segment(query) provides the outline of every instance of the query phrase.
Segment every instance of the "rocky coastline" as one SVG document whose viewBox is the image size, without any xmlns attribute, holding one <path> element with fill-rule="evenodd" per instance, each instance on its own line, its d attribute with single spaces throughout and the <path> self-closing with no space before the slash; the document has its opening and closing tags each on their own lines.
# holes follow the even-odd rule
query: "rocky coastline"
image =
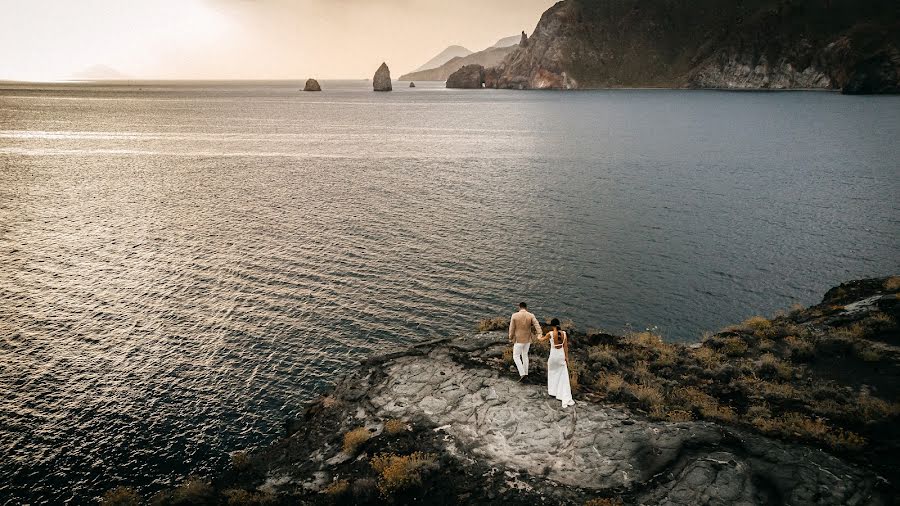
<svg viewBox="0 0 900 506">
<path fill-rule="evenodd" d="M 320 398 L 308 405 L 301 419 L 286 421 L 284 437 L 265 449 L 234 454 L 231 467 L 212 479 L 196 477 L 149 500 L 151 504 L 564 504 L 597 506 L 631 504 L 891 504 L 899 491 L 900 409 L 900 276 L 848 282 L 828 291 L 819 305 L 781 312 L 772 318 L 755 317 L 711 335 L 693 345 L 669 344 L 649 332 L 615 335 L 571 329 L 573 345 L 570 367 L 577 405 L 564 409 L 545 393 L 545 350 L 533 346 L 530 379 L 520 383 L 513 374 L 504 318 L 483 321 L 477 334 L 413 345 L 409 349 L 363 361 Z M 104 504 L 139 504 L 141 498 L 126 488 L 107 493 Z"/>
<path fill-rule="evenodd" d="M 496 65 L 485 65 L 486 88 L 531 89 L 678 88 L 753 90 L 824 89 L 853 94 L 900 93 L 900 6 L 887 0 L 870 1 L 834 0 L 824 3 L 812 0 L 755 0 L 725 3 L 709 0 L 685 3 L 672 1 L 642 2 L 635 0 L 602 3 L 596 0 L 562 0 L 544 13 L 531 36 L 523 39 L 518 48 Z"/>
</svg>

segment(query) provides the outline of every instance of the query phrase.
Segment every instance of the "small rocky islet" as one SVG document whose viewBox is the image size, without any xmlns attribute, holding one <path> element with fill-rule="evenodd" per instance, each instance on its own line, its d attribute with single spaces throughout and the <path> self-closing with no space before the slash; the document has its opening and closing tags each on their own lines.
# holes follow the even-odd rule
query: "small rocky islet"
<svg viewBox="0 0 900 506">
<path fill-rule="evenodd" d="M 311 78 L 306 81 L 303 91 L 308 92 L 316 92 L 321 91 L 321 87 L 317 80 Z"/>
<path fill-rule="evenodd" d="M 545 344 L 532 347 L 530 380 L 517 382 L 505 333 L 506 317 L 483 321 L 472 335 L 423 343 L 391 354 L 367 359 L 306 408 L 302 418 L 285 422 L 285 436 L 266 448 L 233 454 L 231 467 L 212 479 L 195 478 L 151 498 L 151 504 L 564 504 L 597 506 L 635 504 L 693 505 L 698 504 L 893 504 L 899 490 L 900 414 L 900 276 L 848 282 L 828 291 L 820 304 L 808 308 L 796 307 L 770 318 L 754 317 L 688 345 L 667 343 L 649 331 L 620 335 L 572 330 L 570 372 L 577 405 L 564 409 L 546 394 Z M 109 505 L 123 498 L 139 499 L 125 487 L 106 494 Z"/>
</svg>

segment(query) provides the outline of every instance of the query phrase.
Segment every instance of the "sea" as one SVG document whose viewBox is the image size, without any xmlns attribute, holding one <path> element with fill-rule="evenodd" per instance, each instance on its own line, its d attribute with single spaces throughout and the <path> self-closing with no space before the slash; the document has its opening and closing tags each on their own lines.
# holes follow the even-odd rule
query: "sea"
<svg viewBox="0 0 900 506">
<path fill-rule="evenodd" d="M 569 319 L 578 327 L 615 333 L 651 329 L 671 341 L 696 343 L 704 332 L 798 304 L 816 304 L 828 288 L 847 280 L 900 273 L 900 96 L 845 96 L 831 92 L 746 92 L 663 90 L 534 91 L 445 89 L 440 83 L 397 83 L 391 93 L 374 93 L 368 81 L 322 81 L 322 93 L 301 92 L 302 82 L 208 82 L 0 83 L 0 504 L 83 504 L 119 485 L 133 486 L 147 496 L 190 475 L 210 476 L 226 468 L 232 452 L 267 445 L 283 433 L 283 424 L 361 359 L 427 340 L 471 334 L 480 318 L 507 316 L 524 300 L 539 319 Z"/>
</svg>

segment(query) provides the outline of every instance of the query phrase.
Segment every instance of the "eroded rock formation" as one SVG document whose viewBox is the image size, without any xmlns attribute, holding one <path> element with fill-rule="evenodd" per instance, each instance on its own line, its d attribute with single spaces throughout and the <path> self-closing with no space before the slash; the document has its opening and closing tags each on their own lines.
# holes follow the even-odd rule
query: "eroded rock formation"
<svg viewBox="0 0 900 506">
<path fill-rule="evenodd" d="M 482 88 L 485 82 L 485 68 L 481 65 L 474 64 L 464 66 L 449 76 L 446 82 L 446 88 L 477 89 Z"/>
<path fill-rule="evenodd" d="M 321 88 L 317 80 L 313 79 L 308 79 L 305 84 L 303 91 L 311 92 L 316 91 L 321 91 Z"/>
<path fill-rule="evenodd" d="M 373 80 L 373 87 L 374 91 L 392 91 L 392 87 L 390 71 L 387 65 L 383 62 L 374 75 Z"/>
</svg>

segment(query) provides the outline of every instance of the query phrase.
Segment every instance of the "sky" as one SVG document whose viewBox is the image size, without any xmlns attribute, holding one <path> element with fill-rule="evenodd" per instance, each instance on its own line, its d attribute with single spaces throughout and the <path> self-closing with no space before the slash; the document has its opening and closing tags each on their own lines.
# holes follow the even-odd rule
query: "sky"
<svg viewBox="0 0 900 506">
<path fill-rule="evenodd" d="M 132 79 L 317 79 L 370 78 L 383 60 L 388 63 L 394 77 L 414 69 L 453 43 L 476 51 L 492 45 L 499 39 L 525 31 L 530 35 L 543 12 L 555 2 L 551 0 L 65 0 L 0 0 L 0 80 L 47 81 L 85 78 L 87 69 L 103 68 L 105 73 Z"/>
</svg>

